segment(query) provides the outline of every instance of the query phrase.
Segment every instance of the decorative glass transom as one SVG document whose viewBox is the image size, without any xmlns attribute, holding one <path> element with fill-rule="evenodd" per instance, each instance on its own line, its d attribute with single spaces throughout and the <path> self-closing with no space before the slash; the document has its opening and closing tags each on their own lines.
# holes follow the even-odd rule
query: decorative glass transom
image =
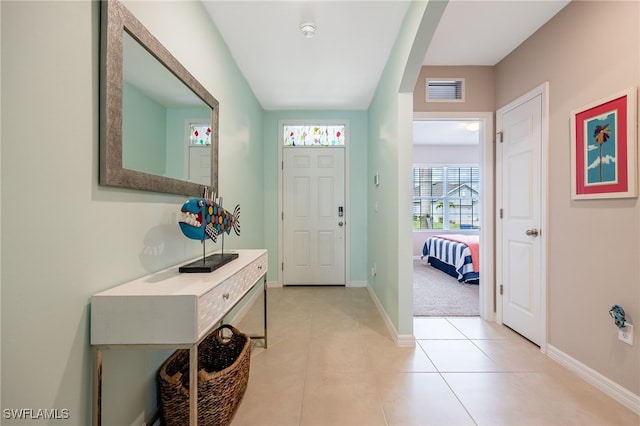
<svg viewBox="0 0 640 426">
<path fill-rule="evenodd" d="M 211 145 L 211 126 L 207 123 L 208 124 L 196 123 L 190 123 L 190 145 Z"/>
<path fill-rule="evenodd" d="M 284 146 L 345 146 L 345 125 L 284 125 L 284 129 L 283 133 L 284 139 Z"/>
</svg>

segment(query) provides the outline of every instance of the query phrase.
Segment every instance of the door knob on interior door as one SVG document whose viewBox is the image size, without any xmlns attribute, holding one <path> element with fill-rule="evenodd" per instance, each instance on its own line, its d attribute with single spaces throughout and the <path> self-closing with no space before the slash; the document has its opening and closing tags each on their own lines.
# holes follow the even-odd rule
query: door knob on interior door
<svg viewBox="0 0 640 426">
<path fill-rule="evenodd" d="M 539 230 L 537 229 L 529 229 L 525 232 L 527 236 L 531 236 L 536 237 L 539 235 Z"/>
<path fill-rule="evenodd" d="M 345 222 L 341 221 L 337 223 L 339 224 L 338 225 L 341 227 L 345 224 L 343 223 Z"/>
</svg>

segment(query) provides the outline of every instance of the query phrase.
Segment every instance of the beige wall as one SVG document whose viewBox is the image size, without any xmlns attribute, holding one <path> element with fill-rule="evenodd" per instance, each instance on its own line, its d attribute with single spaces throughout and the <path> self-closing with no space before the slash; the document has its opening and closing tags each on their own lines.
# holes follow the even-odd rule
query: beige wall
<svg viewBox="0 0 640 426">
<path fill-rule="evenodd" d="M 496 108 L 501 107 L 545 81 L 549 82 L 550 115 L 549 119 L 548 190 L 549 217 L 547 234 L 549 238 L 548 265 L 548 338 L 549 344 L 634 393 L 640 394 L 640 305 L 640 208 L 638 199 L 573 201 L 570 197 L 570 111 L 628 87 L 637 87 L 640 83 L 640 2 L 574 1 L 510 55 L 495 67 Z M 608 314 L 612 304 L 621 304 L 636 327 L 634 346 L 629 346 L 617 340 L 617 330 Z"/>
<path fill-rule="evenodd" d="M 570 111 L 623 89 L 640 86 L 640 1 L 574 1 L 502 61 L 494 67 L 454 66 L 426 66 L 422 68 L 414 93 L 414 112 L 471 111 L 494 111 L 546 81 L 550 84 L 549 100 L 548 211 L 548 343 L 552 346 L 635 394 L 640 395 L 640 223 L 640 204 L 638 199 L 587 201 L 570 201 Z M 466 79 L 466 103 L 425 103 L 425 81 L 426 77 L 462 77 Z M 617 330 L 607 312 L 613 304 L 622 304 L 631 323 L 636 323 L 633 347 L 617 341 Z"/>
<path fill-rule="evenodd" d="M 436 112 L 445 111 L 466 112 L 471 111 L 476 112 L 493 111 L 495 106 L 494 67 L 482 66 L 423 66 L 419 75 L 414 92 L 414 112 Z M 425 102 L 426 92 L 426 77 L 461 78 L 465 78 L 465 102 Z"/>
</svg>

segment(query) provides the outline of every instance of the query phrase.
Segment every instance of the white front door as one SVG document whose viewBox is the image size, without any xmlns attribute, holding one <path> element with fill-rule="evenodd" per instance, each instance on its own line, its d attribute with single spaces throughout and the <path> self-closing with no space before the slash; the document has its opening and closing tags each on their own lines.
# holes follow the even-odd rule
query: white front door
<svg viewBox="0 0 640 426">
<path fill-rule="evenodd" d="M 543 251 L 543 215 L 542 156 L 544 108 L 543 91 L 535 90 L 499 110 L 496 117 L 498 134 L 497 165 L 500 169 L 498 210 L 499 216 L 499 258 L 498 283 L 501 287 L 502 297 L 502 322 L 536 344 L 543 345 L 545 329 Z"/>
<path fill-rule="evenodd" d="M 188 181 L 203 184 L 201 185 L 211 186 L 211 150 L 210 146 L 189 146 L 189 172 Z"/>
<path fill-rule="evenodd" d="M 283 219 L 283 285 L 345 285 L 345 180 L 344 148 L 328 147 L 284 147 L 283 152 Z"/>
</svg>

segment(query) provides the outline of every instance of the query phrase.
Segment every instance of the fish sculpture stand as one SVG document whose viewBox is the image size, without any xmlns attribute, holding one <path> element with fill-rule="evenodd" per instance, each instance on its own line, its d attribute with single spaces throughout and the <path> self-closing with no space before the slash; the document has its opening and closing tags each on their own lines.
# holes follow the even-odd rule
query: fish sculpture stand
<svg viewBox="0 0 640 426">
<path fill-rule="evenodd" d="M 183 234 L 188 238 L 201 241 L 203 245 L 203 255 L 202 259 L 180 267 L 179 272 L 191 273 L 196 272 L 211 272 L 238 257 L 238 253 L 224 253 L 224 234 L 230 234 L 232 228 L 236 235 L 240 235 L 240 206 L 236 205 L 233 213 L 223 208 L 221 199 L 208 199 L 205 192 L 205 197 L 188 199 L 183 205 L 178 223 Z M 215 244 L 219 235 L 222 237 L 222 248 L 221 253 L 215 253 L 209 256 L 205 256 L 205 241 L 210 238 Z"/>
</svg>

